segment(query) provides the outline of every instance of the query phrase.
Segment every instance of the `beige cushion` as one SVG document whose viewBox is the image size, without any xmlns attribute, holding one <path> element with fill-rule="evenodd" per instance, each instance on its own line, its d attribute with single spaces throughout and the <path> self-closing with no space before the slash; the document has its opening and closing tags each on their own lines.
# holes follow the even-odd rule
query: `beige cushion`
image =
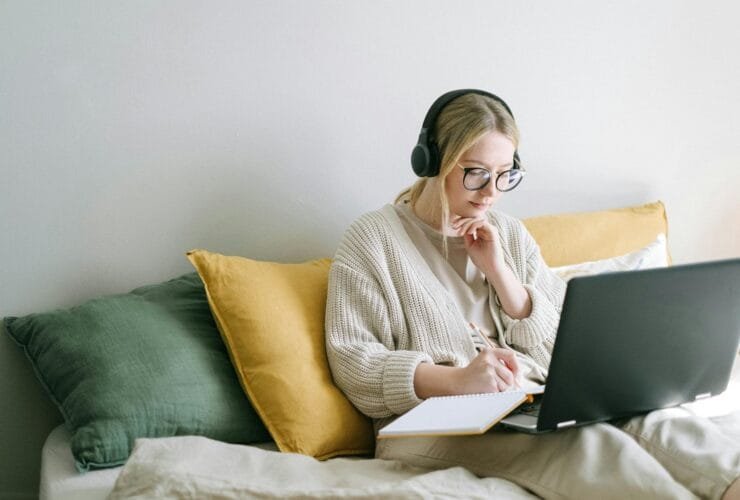
<svg viewBox="0 0 740 500">
<path fill-rule="evenodd" d="M 533 217 L 522 221 L 539 245 L 545 262 L 551 266 L 560 266 L 615 257 L 635 251 L 646 246 L 655 240 L 659 234 L 668 234 L 667 218 L 663 203 L 659 201 L 638 206 L 588 212 L 559 214 Z M 666 255 L 670 263 L 670 254 Z"/>
</svg>

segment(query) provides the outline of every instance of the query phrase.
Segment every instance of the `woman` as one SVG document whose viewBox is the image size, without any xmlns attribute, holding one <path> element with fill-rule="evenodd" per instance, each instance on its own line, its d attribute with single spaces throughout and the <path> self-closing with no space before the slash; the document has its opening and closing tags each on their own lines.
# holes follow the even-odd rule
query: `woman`
<svg viewBox="0 0 740 500">
<path fill-rule="evenodd" d="M 500 98 L 480 90 L 461 90 L 444 94 L 431 106 L 412 156 L 414 171 L 423 178 L 399 196 L 394 204 L 362 216 L 348 229 L 336 253 L 330 275 L 326 317 L 328 358 L 336 383 L 359 410 L 373 419 L 376 431 L 430 396 L 504 391 L 515 386 L 545 383 L 565 288 L 565 284 L 543 262 L 539 248 L 519 220 L 490 208 L 504 193 L 515 189 L 524 176 L 517 150 L 519 134 L 510 109 Z M 400 460 L 424 467 L 441 468 L 462 465 L 480 476 L 504 477 L 545 498 L 611 497 L 655 498 L 734 497 L 740 465 L 740 442 L 727 446 L 729 438 L 707 421 L 688 416 L 673 418 L 676 408 L 634 418 L 618 426 L 605 423 L 536 436 L 496 428 L 481 436 L 396 438 L 377 441 L 376 457 Z M 695 448 L 701 439 L 701 455 Z"/>
</svg>

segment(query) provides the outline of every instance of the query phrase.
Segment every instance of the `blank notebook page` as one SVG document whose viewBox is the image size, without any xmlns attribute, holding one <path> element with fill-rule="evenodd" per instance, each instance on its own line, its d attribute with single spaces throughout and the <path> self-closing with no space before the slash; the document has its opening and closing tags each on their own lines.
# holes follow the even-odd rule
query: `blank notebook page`
<svg viewBox="0 0 740 500">
<path fill-rule="evenodd" d="M 527 394 L 521 390 L 508 392 L 429 398 L 379 431 L 378 437 L 402 435 L 434 435 L 457 434 L 481 434 L 527 399 Z"/>
</svg>

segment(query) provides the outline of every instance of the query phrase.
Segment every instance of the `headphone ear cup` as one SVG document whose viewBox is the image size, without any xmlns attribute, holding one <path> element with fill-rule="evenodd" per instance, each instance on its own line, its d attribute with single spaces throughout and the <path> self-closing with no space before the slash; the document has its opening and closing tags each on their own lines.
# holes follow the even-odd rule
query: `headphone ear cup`
<svg viewBox="0 0 740 500">
<path fill-rule="evenodd" d="M 430 153 L 426 145 L 420 142 L 412 149 L 411 161 L 413 170 L 418 177 L 425 177 L 428 170 L 430 158 Z"/>
<path fill-rule="evenodd" d="M 439 171 L 439 150 L 435 143 L 425 144 L 419 141 L 412 151 L 411 159 L 412 167 L 417 176 L 422 177 L 432 177 L 438 175 Z"/>
</svg>

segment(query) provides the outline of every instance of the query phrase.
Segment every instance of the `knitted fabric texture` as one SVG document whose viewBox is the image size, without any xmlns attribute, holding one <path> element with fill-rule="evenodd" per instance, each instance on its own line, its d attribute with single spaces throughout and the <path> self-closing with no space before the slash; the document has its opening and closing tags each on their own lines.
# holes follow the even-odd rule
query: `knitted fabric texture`
<svg viewBox="0 0 740 500">
<path fill-rule="evenodd" d="M 375 420 L 375 431 L 421 402 L 414 392 L 414 373 L 419 363 L 426 362 L 459 367 L 466 366 L 477 354 L 466 320 L 411 241 L 392 205 L 361 216 L 347 229 L 336 253 L 329 276 L 326 321 L 326 346 L 329 363 L 335 382 L 358 409 Z M 542 260 L 537 244 L 519 220 L 497 211 L 488 211 L 489 220 L 498 229 L 506 262 L 531 297 L 532 309 L 529 317 L 517 320 L 500 311 L 504 326 L 503 340 L 513 348 L 528 355 L 547 371 L 549 365 L 566 285 Z"/>
</svg>

